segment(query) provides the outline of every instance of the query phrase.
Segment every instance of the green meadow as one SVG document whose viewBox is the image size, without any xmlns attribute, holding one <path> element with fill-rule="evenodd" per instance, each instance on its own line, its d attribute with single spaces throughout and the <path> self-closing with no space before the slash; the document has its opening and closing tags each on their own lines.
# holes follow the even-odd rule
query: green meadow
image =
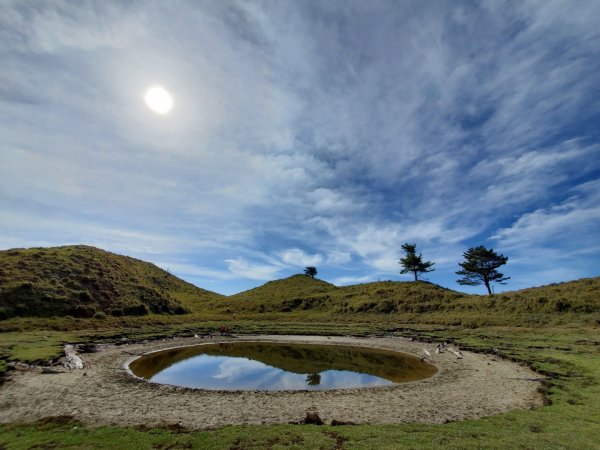
<svg viewBox="0 0 600 450">
<path fill-rule="evenodd" d="M 41 256 L 23 259 L 0 251 L 2 265 L 0 298 L 5 316 L 0 322 L 0 367 L 6 379 L 2 389 L 10 389 L 10 362 L 45 364 L 61 356 L 64 343 L 101 343 L 134 341 L 208 333 L 225 324 L 235 334 L 303 334 L 373 336 L 407 336 L 429 341 L 452 341 L 465 350 L 494 353 L 529 366 L 549 378 L 539 385 L 546 404 L 534 410 L 516 411 L 485 418 L 435 425 L 426 424 L 317 426 L 307 425 L 230 426 L 214 430 L 187 430 L 169 422 L 158 428 L 98 427 L 83 425 L 71 417 L 48 418 L 39 422 L 3 424 L 0 428 L 0 448 L 15 449 L 48 448 L 126 448 L 279 449 L 287 448 L 328 449 L 412 448 L 581 449 L 599 448 L 600 417 L 600 277 L 488 296 L 467 295 L 424 282 L 382 282 L 340 287 L 304 276 L 289 277 L 228 298 L 198 289 L 151 265 L 131 259 L 127 264 L 117 264 L 121 257 L 87 247 L 61 248 L 56 252 L 82 254 L 79 259 L 66 255 L 66 264 L 49 265 L 51 249 L 46 249 Z M 112 297 L 102 293 L 101 277 L 110 278 Z M 19 309 L 14 309 L 8 291 L 19 293 Z M 95 310 L 81 317 L 74 313 L 79 305 Z M 52 314 L 52 302 L 60 303 L 60 313 Z M 19 252 L 40 253 L 40 249 Z M 2 258 L 13 258 L 10 265 Z"/>
</svg>

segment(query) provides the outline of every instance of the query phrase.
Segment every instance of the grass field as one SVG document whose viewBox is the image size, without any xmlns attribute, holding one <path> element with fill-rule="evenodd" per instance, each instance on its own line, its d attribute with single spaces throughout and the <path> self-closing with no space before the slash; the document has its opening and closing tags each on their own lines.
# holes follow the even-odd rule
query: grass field
<svg viewBox="0 0 600 450">
<path fill-rule="evenodd" d="M 597 436 L 600 422 L 600 333 L 596 327 L 568 326 L 545 328 L 506 327 L 482 327 L 470 329 L 452 326 L 419 325 L 388 322 L 383 324 L 368 321 L 340 323 L 314 323 L 310 325 L 282 319 L 278 322 L 238 321 L 229 323 L 236 332 L 271 333 L 418 335 L 423 339 L 454 340 L 463 347 L 478 351 L 494 351 L 514 360 L 525 362 L 553 378 L 544 385 L 549 405 L 532 411 L 518 411 L 482 419 L 437 425 L 410 424 L 398 426 L 373 425 L 335 426 L 294 425 L 260 426 L 232 426 L 217 430 L 203 431 L 182 430 L 172 424 L 165 424 L 164 428 L 148 430 L 116 427 L 87 427 L 65 418 L 32 424 L 14 424 L 1 426 L 0 444 L 7 448 L 213 448 L 217 449 L 286 448 L 503 448 L 598 448 Z M 37 360 L 54 356 L 59 352 L 61 341 L 102 341 L 116 338 L 115 330 L 82 330 L 68 332 L 52 331 L 6 332 L 2 336 L 3 351 L 9 351 L 12 359 Z M 152 326 L 118 332 L 119 336 L 134 339 L 180 334 L 209 328 L 220 322 L 199 322 L 158 327 Z"/>
<path fill-rule="evenodd" d="M 216 430 L 185 430 L 173 423 L 154 429 L 85 426 L 66 416 L 29 424 L 19 423 L 0 425 L 0 449 L 61 448 L 161 448 L 250 449 L 305 448 L 309 449 L 398 448 L 600 449 L 600 277 L 487 296 L 468 295 L 428 283 L 382 282 L 340 287 L 304 276 L 291 276 L 227 298 L 200 290 L 147 263 L 85 247 L 56 248 L 52 257 L 43 249 L 3 251 L 0 293 L 4 294 L 0 322 L 0 373 L 7 371 L 11 361 L 42 364 L 61 356 L 64 343 L 123 342 L 177 336 L 201 335 L 226 324 L 234 334 L 272 334 L 413 336 L 425 340 L 448 340 L 473 351 L 492 352 L 530 366 L 551 378 L 541 385 L 547 405 L 533 411 L 516 411 L 487 418 L 442 424 L 316 426 L 312 425 L 232 426 Z M 56 301 L 70 311 L 88 306 L 96 311 L 91 318 L 52 312 Z M 191 312 L 184 314 L 155 313 L 152 308 L 164 300 L 171 306 L 181 305 Z M 126 315 L 110 312 L 144 303 L 147 307 L 143 315 Z M 14 317 L 16 297 L 22 300 L 20 317 Z M 1 389 L 11 389 L 9 380 Z M 89 295 L 81 294 L 84 286 Z"/>
</svg>

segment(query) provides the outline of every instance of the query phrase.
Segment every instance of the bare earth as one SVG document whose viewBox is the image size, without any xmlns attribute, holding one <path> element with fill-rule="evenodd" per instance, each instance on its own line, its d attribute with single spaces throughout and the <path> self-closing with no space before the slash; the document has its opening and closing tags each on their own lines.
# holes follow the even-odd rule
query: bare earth
<svg viewBox="0 0 600 450">
<path fill-rule="evenodd" d="M 101 352 L 81 355 L 87 368 L 58 374 L 42 374 L 40 369 L 18 372 L 0 388 L 0 423 L 33 421 L 44 417 L 67 415 L 90 425 L 154 425 L 177 424 L 190 429 L 214 428 L 234 424 L 271 424 L 302 420 L 307 411 L 316 411 L 326 423 L 332 420 L 359 423 L 402 423 L 409 422 L 440 423 L 487 416 L 517 409 L 533 408 L 542 404 L 542 397 L 536 390 L 538 382 L 523 380 L 537 375 L 527 368 L 495 357 L 466 352 L 462 360 L 450 353 L 434 354 L 435 345 L 409 341 L 403 338 L 367 338 L 304 336 L 244 336 L 231 338 L 186 338 L 140 344 L 105 347 Z M 439 370 L 435 376 L 426 380 L 387 387 L 325 391 L 271 392 L 243 391 L 234 392 L 195 390 L 149 383 L 135 378 L 125 368 L 134 357 L 131 353 L 141 353 L 178 346 L 231 341 L 271 341 L 308 343 L 345 344 L 391 349 L 422 356 L 422 348 L 429 349 Z"/>
</svg>

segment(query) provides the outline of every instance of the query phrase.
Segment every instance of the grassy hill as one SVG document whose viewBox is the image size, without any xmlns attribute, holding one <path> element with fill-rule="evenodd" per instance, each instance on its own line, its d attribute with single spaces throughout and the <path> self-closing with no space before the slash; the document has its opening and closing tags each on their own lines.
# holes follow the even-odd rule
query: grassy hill
<svg viewBox="0 0 600 450">
<path fill-rule="evenodd" d="M 346 316 L 375 315 L 395 316 L 405 322 L 426 321 L 445 324 L 464 325 L 477 318 L 477 324 L 497 325 L 512 323 L 528 323 L 569 322 L 574 314 L 580 318 L 584 316 L 593 322 L 594 315 L 600 312 L 600 277 L 592 278 L 498 294 L 490 296 L 464 294 L 426 282 L 402 282 L 386 281 L 338 287 L 320 280 L 300 275 L 296 275 L 285 279 L 269 282 L 262 286 L 226 298 L 214 305 L 215 311 L 254 314 L 272 314 L 283 313 L 294 315 L 318 314 L 322 316 L 334 314 L 339 318 Z"/>
<path fill-rule="evenodd" d="M 222 297 L 218 294 L 198 288 L 174 276 L 150 263 L 87 246 L 64 246 L 51 248 L 12 249 L 0 252 L 0 318 L 8 318 L 16 316 L 36 316 L 41 317 L 70 315 L 76 317 L 124 316 L 154 314 L 182 314 L 201 309 L 203 302 Z"/>
<path fill-rule="evenodd" d="M 143 317 L 112 317 L 97 319 L 18 317 L 0 322 L 0 382 L 9 362 L 37 363 L 60 357 L 65 342 L 88 344 L 195 335 L 227 325 L 237 334 L 294 334 L 411 336 L 436 342 L 450 341 L 464 349 L 496 354 L 528 365 L 547 377 L 538 387 L 546 405 L 532 410 L 514 411 L 481 419 L 435 424 L 326 426 L 258 425 L 229 426 L 219 430 L 186 430 L 172 424 L 150 429 L 113 426 L 87 426 L 63 416 L 25 424 L 0 424 L 0 447 L 31 448 L 52 445 L 62 447 L 121 447 L 126 443 L 129 448 L 269 448 L 275 446 L 301 448 L 485 448 L 596 448 L 600 413 L 600 277 L 514 291 L 491 296 L 468 295 L 423 282 L 380 282 L 341 287 L 303 276 L 289 277 L 227 298 L 194 287 L 149 264 L 84 246 L 0 252 L 0 308 L 15 308 L 15 299 L 22 298 L 22 308 L 53 308 L 53 314 L 61 314 L 60 305 L 125 308 L 127 302 L 134 306 L 144 303 L 149 288 L 158 296 L 197 313 L 184 315 L 150 315 Z M 93 301 L 79 299 L 84 286 Z M 261 357 L 269 364 L 278 365 L 278 359 Z M 106 289 L 113 294 L 109 302 L 104 298 Z M 2 389 L 10 389 L 10 380 Z"/>
<path fill-rule="evenodd" d="M 262 286 L 228 297 L 222 304 L 232 311 L 247 312 L 289 312 L 300 307 L 303 302 L 308 302 L 313 298 L 327 298 L 327 294 L 339 289 L 334 285 L 322 280 L 303 275 L 294 275 L 287 278 L 268 282 Z"/>
<path fill-rule="evenodd" d="M 338 320 L 354 320 L 358 318 L 372 316 L 411 323 L 424 323 L 471 326 L 516 324 L 529 325 L 555 323 L 594 323 L 600 311 L 600 277 L 585 279 L 487 296 L 465 294 L 425 282 L 404 282 L 386 281 L 339 287 L 322 280 L 301 275 L 268 282 L 262 286 L 228 297 L 198 288 L 147 262 L 86 246 L 67 246 L 52 248 L 15 249 L 0 252 L 0 318 L 23 316 L 49 317 L 54 316 L 90 317 L 196 313 L 198 317 L 230 317 L 233 313 L 239 317 L 270 318 L 285 317 L 295 321 L 308 317 L 334 317 Z"/>
</svg>

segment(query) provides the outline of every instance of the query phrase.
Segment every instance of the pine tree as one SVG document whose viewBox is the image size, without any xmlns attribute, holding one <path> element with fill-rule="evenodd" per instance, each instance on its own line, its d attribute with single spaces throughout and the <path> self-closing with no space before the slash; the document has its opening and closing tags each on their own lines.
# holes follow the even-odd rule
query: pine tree
<svg viewBox="0 0 600 450">
<path fill-rule="evenodd" d="M 316 267 L 312 266 L 307 266 L 304 271 L 305 275 L 309 276 L 312 278 L 313 278 L 317 275 L 317 271 Z"/>
<path fill-rule="evenodd" d="M 401 258 L 399 262 L 403 268 L 400 273 L 403 274 L 413 272 L 415 281 L 418 281 L 419 275 L 435 270 L 431 267 L 436 263 L 428 261 L 422 262 L 422 254 L 416 255 L 416 244 L 412 243 L 406 243 L 401 246 L 405 253 L 405 257 Z"/>
<path fill-rule="evenodd" d="M 488 294 L 492 294 L 490 283 L 495 282 L 501 284 L 507 284 L 503 282 L 511 278 L 506 277 L 495 269 L 507 263 L 508 257 L 496 254 L 492 249 L 488 249 L 483 246 L 469 248 L 463 255 L 465 261 L 458 264 L 463 268 L 455 273 L 463 277 L 456 281 L 462 285 L 476 286 L 483 283 L 487 287 Z"/>
</svg>

